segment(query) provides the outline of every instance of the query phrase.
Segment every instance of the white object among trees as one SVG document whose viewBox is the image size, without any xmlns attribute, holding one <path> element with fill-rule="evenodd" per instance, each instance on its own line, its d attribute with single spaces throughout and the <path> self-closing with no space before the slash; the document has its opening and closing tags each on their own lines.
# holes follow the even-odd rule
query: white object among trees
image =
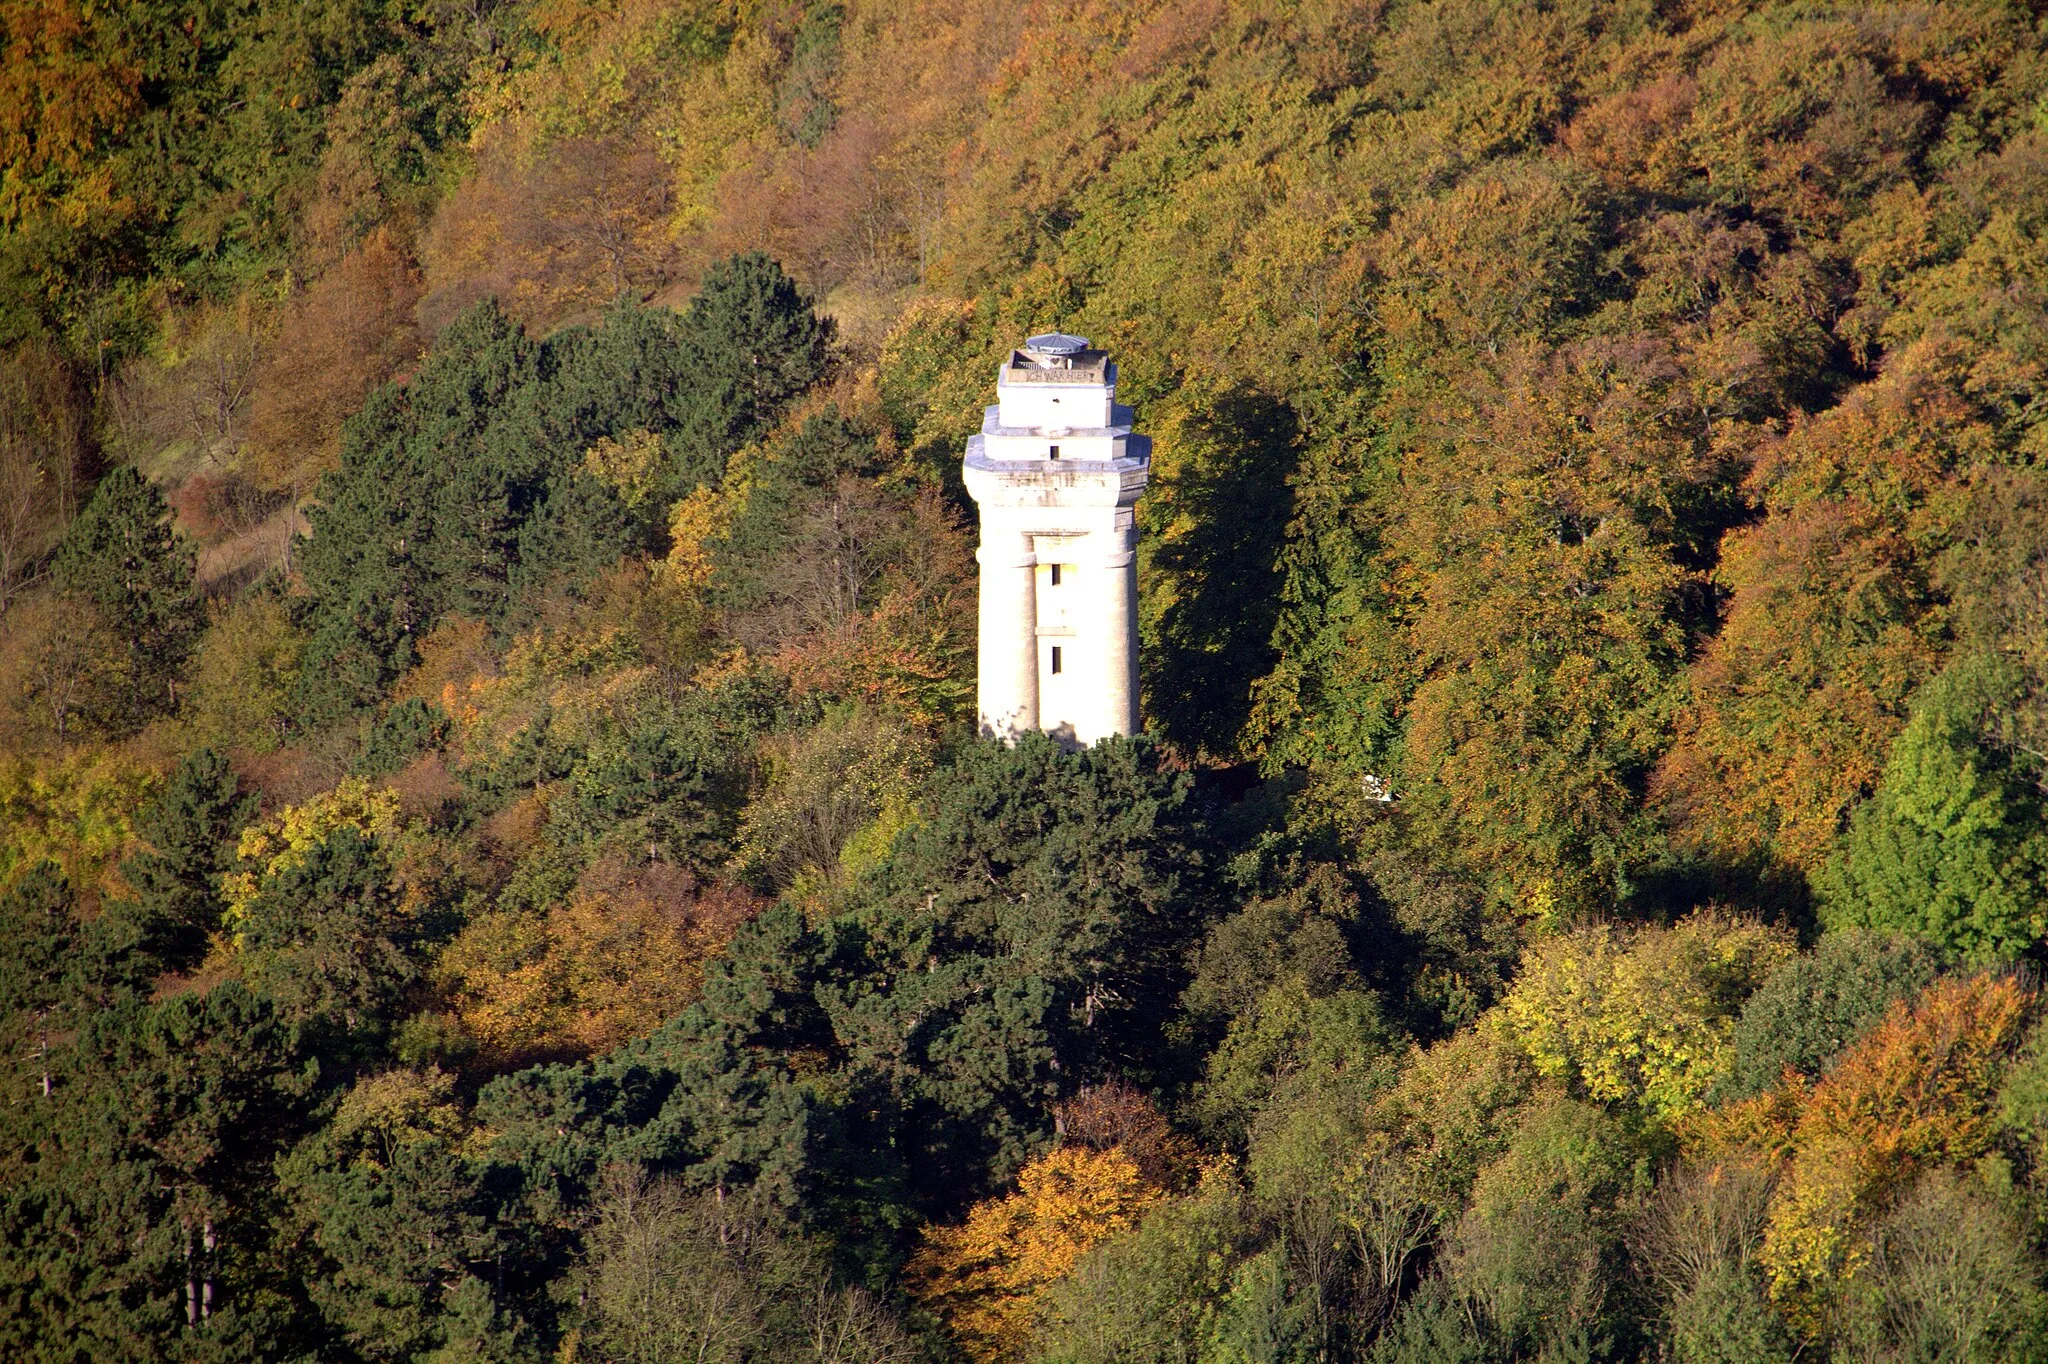
<svg viewBox="0 0 2048 1364">
<path fill-rule="evenodd" d="M 987 408 L 982 433 L 969 439 L 964 465 L 965 486 L 978 505 L 981 524 L 978 701 L 982 733 L 1011 740 L 1038 728 L 1079 746 L 1139 728 L 1134 504 L 1149 480 L 1150 438 L 1132 432 L 1132 412 L 1115 402 L 1116 364 L 1084 338 L 1051 333 L 1032 337 L 1004 361 L 997 379 L 998 404 Z"/>
</svg>

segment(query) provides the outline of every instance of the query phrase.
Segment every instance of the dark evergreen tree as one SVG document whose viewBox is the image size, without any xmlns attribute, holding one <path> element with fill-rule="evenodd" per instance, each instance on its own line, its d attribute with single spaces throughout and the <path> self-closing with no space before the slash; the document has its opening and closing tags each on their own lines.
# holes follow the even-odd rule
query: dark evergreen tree
<svg viewBox="0 0 2048 1364">
<path fill-rule="evenodd" d="M 148 846 L 124 861 L 121 873 L 137 898 L 113 911 L 131 916 L 141 935 L 141 946 L 169 969 L 187 970 L 205 956 L 208 936 L 218 927 L 221 910 L 218 878 L 232 866 L 237 833 L 256 814 L 258 799 L 244 790 L 225 756 L 209 747 L 185 757 L 162 792 L 137 819 L 137 831 Z"/>
<path fill-rule="evenodd" d="M 419 960 L 407 950 L 420 937 L 419 917 L 402 903 L 385 854 L 374 841 L 352 827 L 343 825 L 305 854 L 270 875 L 235 927 L 250 980 L 276 1003 L 280 1016 L 307 1030 L 314 1045 L 348 1056 L 383 1033 L 403 990 L 419 973 Z"/>
<path fill-rule="evenodd" d="M 69 1025 L 61 1015 L 71 993 L 66 978 L 75 967 L 75 954 L 80 935 L 68 882 L 55 862 L 43 861 L 32 866 L 0 895 L 0 1017 L 10 1058 L 29 1058 L 26 1073 L 14 1075 L 10 1091 L 31 1087 L 40 1098 L 49 1098 L 53 1083 L 50 1059 L 51 1034 Z M 5 1101 L 11 1106 L 29 1097 L 26 1092 L 11 1092 Z"/>
<path fill-rule="evenodd" d="M 197 553 L 172 526 L 170 510 L 160 490 L 129 466 L 108 473 L 65 535 L 53 566 L 60 589 L 92 603 L 125 664 L 112 674 L 94 677 L 81 712 L 98 726 L 117 733 L 129 731 L 176 705 L 176 685 L 204 620 L 194 586 Z"/>
<path fill-rule="evenodd" d="M 711 267 L 682 321 L 686 381 L 694 397 L 684 429 L 689 446 L 699 450 L 727 451 L 760 433 L 790 399 L 817 381 L 826 371 L 834 325 L 819 316 L 781 266 L 760 252 L 751 252 L 724 259 Z"/>
<path fill-rule="evenodd" d="M 421 563 L 432 585 L 430 613 L 452 611 L 483 619 L 499 621 L 507 608 L 520 528 L 540 501 L 556 455 L 581 454 L 549 449 L 542 418 L 543 351 L 491 302 L 487 301 L 452 323 L 436 344 L 433 360 L 406 387 L 414 426 L 408 443 L 430 489 L 431 523 L 421 549 Z"/>
<path fill-rule="evenodd" d="M 396 703 L 380 718 L 369 734 L 363 753 L 352 769 L 357 775 L 383 776 L 400 770 L 423 754 L 440 747 L 447 741 L 451 722 L 449 716 L 438 706 L 416 697 Z"/>
<path fill-rule="evenodd" d="M 264 1212 L 274 1159 L 304 1121 L 313 1078 L 300 1064 L 293 1035 L 263 1000 L 235 981 L 207 991 L 179 994 L 152 1006 L 136 996 L 85 1017 L 56 1054 L 57 1081 L 48 1101 L 0 1107 L 0 1355 L 41 1364 L 110 1359 L 283 1357 L 302 1336 L 288 1249 L 273 1242 Z"/>
<path fill-rule="evenodd" d="M 639 1051 L 678 1076 L 656 1128 L 670 1133 L 712 1179 L 767 1182 L 884 1237 L 898 1201 L 942 1209 L 1010 1174 L 1050 1132 L 1053 1103 L 1110 1074 L 1157 1080 L 1166 1027 L 1185 977 L 1185 961 L 1210 917 L 1198 818 L 1188 779 L 1161 771 L 1144 741 L 1123 739 L 1077 754 L 1034 736 L 1016 746 L 976 745 L 931 796 L 931 820 L 908 833 L 887 866 L 853 890 L 843 910 L 813 927 L 791 908 L 752 920 L 708 971 L 703 1001 Z M 812 1065 L 797 1058 L 832 1058 L 830 1081 L 797 1079 Z"/>
<path fill-rule="evenodd" d="M 280 1167 L 298 1216 L 323 1261 L 308 1290 L 325 1320 L 365 1359 L 415 1359 L 447 1345 L 456 1298 L 480 1292 L 488 1301 L 516 1249 L 496 1218 L 497 1205 L 510 1190 L 488 1162 L 467 1158 L 455 1145 L 456 1133 L 444 1119 L 454 1111 L 404 1071 L 365 1082 L 374 1092 L 345 1102 L 345 1113 L 294 1151 Z"/>
<path fill-rule="evenodd" d="M 687 424 L 700 395 L 689 372 L 693 349 L 682 317 L 669 309 L 647 307 L 628 297 L 611 306 L 593 329 L 568 329 L 548 339 L 551 392 L 546 415 L 552 432 L 571 443 L 586 442 L 611 433 L 643 429 L 658 433 L 676 430 Z"/>
<path fill-rule="evenodd" d="M 553 593 L 577 591 L 617 563 L 621 555 L 638 546 L 649 546 L 666 533 L 666 525 L 651 525 L 628 509 L 614 490 L 588 474 L 575 462 L 562 462 L 538 490 L 532 511 L 520 523 L 506 585 L 506 616 L 514 622 Z M 667 502 L 654 499 L 642 504 L 647 509 L 667 509 Z"/>
<path fill-rule="evenodd" d="M 760 257 L 741 257 L 712 269 L 697 303 L 685 317 L 626 303 L 609 310 L 599 326 L 533 342 L 489 299 L 445 328 L 427 362 L 407 384 L 381 390 L 345 428 L 341 466 L 321 483 L 300 561 L 307 592 L 297 611 L 311 637 L 300 675 L 302 712 L 315 725 L 376 704 L 390 681 L 414 663 L 418 641 L 449 611 L 506 626 L 548 594 L 576 590 L 634 546 L 659 543 L 659 514 L 677 494 L 722 477 L 725 455 L 769 424 L 791 398 L 823 374 L 831 326 L 816 316 L 780 268 Z M 644 431 L 663 441 L 666 455 L 636 513 L 584 466 L 586 453 L 599 439 Z"/>
<path fill-rule="evenodd" d="M 689 718 L 656 712 L 593 743 L 571 769 L 559 808 L 560 834 L 590 844 L 628 834 L 642 847 L 662 847 L 675 862 L 714 869 L 723 857 L 745 797 L 743 753 L 720 743 L 722 736 L 688 724 Z"/>
<path fill-rule="evenodd" d="M 855 893 L 857 902 L 828 924 L 836 978 L 817 992 L 856 1067 L 882 1076 L 906 1110 L 905 1140 L 925 1147 L 915 1165 L 921 1177 L 958 1188 L 1010 1173 L 1049 1127 L 1051 1103 L 1112 1073 L 1144 1085 L 1164 1080 L 1165 1032 L 1186 979 L 1187 961 L 1212 917 L 1202 826 L 1190 779 L 1164 770 L 1144 739 L 1118 739 L 1072 753 L 1042 735 L 1016 744 L 970 747 L 931 796 L 931 818 L 908 833 L 886 866 Z"/>
<path fill-rule="evenodd" d="M 793 906 L 778 905 L 747 925 L 708 973 L 703 1003 L 623 1056 L 656 1064 L 674 1078 L 665 1103 L 637 1137 L 665 1161 L 690 1167 L 693 1178 L 706 1185 L 750 1184 L 766 1190 L 778 1203 L 835 1214 L 848 1241 L 874 1233 L 902 1207 L 900 1153 L 891 1150 L 892 1114 L 869 1078 L 847 1073 L 841 1039 L 818 995 L 835 975 L 830 945 Z M 832 1056 L 843 1068 L 822 1085 L 801 1076 L 801 1057 Z"/>
<path fill-rule="evenodd" d="M 422 549 L 431 531 L 430 474 L 410 445 L 414 419 L 404 387 L 381 389 L 344 428 L 341 466 L 321 483 L 308 516 L 312 536 L 299 547 L 298 558 L 307 593 L 296 610 L 311 636 L 299 675 L 302 708 L 308 720 L 318 724 L 378 698 L 388 681 L 411 662 L 413 641 L 429 629 L 439 610 L 438 597 L 422 563 Z"/>
<path fill-rule="evenodd" d="M 477 1118 L 494 1133 L 493 1157 L 516 1164 L 535 1234 L 574 1245 L 560 1211 L 588 1198 L 604 1165 L 621 1161 L 679 1174 L 691 1187 L 749 1188 L 832 1237 L 850 1258 L 884 1270 L 902 1254 L 918 1217 L 948 1212 L 1006 1179 L 1052 1135 L 1054 1103 L 1113 1074 L 1155 1081 L 1191 950 L 1212 917 L 1201 816 L 1188 778 L 1163 771 L 1145 742 L 1125 739 L 1075 754 L 1042 737 L 973 747 L 930 796 L 931 819 L 907 835 L 886 866 L 850 890 L 837 911 L 814 923 L 797 905 L 779 904 L 745 924 L 707 971 L 702 999 L 669 1026 L 588 1066 L 544 1066 L 493 1083 L 479 1097 Z"/>
</svg>

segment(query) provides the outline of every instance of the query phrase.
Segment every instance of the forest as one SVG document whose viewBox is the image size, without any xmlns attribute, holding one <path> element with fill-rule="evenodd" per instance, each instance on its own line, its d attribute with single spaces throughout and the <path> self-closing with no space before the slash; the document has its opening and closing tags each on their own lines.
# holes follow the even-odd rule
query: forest
<svg viewBox="0 0 2048 1364">
<path fill-rule="evenodd" d="M 1335 1364 L 1890 1364 L 2048 1359 L 2048 37 L 2045 0 L 384 0 L 0 0 L 0 1357 L 28 1364 Z M 1144 733 L 1079 749 L 975 734 L 975 526 L 959 463 L 1010 346 L 1057 327 L 1111 350 L 1156 458 L 1139 514 Z"/>
</svg>

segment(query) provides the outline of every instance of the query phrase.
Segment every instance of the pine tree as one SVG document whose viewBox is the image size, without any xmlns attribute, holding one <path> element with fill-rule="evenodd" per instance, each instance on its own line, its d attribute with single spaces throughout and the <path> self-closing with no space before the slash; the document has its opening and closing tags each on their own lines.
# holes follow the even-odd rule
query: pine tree
<svg viewBox="0 0 2048 1364">
<path fill-rule="evenodd" d="M 281 1016 L 344 1049 L 380 1034 L 391 1019 L 401 991 L 418 974 L 418 962 L 407 950 L 418 936 L 418 926 L 394 888 L 388 858 L 375 841 L 354 827 L 343 824 L 301 857 L 279 858 L 236 925 L 249 979 L 276 1003 Z"/>
<path fill-rule="evenodd" d="M 143 946 L 171 970 L 189 969 L 205 954 L 208 935 L 218 926 L 221 909 L 218 878 L 233 865 L 235 835 L 256 814 L 257 798 L 243 791 L 225 756 L 209 747 L 185 758 L 159 797 L 139 817 L 136 827 L 149 846 L 123 862 L 122 874 L 138 898 L 130 909 L 142 934 Z"/>
<path fill-rule="evenodd" d="M 29 868 L 0 898 L 0 1025 L 5 1028 L 9 1054 L 29 1056 L 30 1078 L 36 1092 L 47 1100 L 52 1091 L 51 1033 L 69 993 L 65 979 L 79 935 L 69 884 L 56 864 L 45 860 Z M 9 1094 L 8 1103 L 19 1102 L 23 1095 Z"/>
<path fill-rule="evenodd" d="M 687 432 L 692 444 L 729 451 L 759 433 L 790 399 L 818 380 L 825 372 L 834 328 L 830 320 L 819 317 L 780 265 L 757 251 L 722 260 L 711 267 L 682 322 L 690 383 L 696 394 Z"/>
<path fill-rule="evenodd" d="M 407 388 L 414 425 L 407 442 L 415 465 L 425 476 L 431 515 L 419 560 L 432 581 L 433 611 L 451 610 L 485 619 L 500 620 L 507 607 L 520 527 L 538 503 L 554 460 L 543 426 L 542 350 L 489 300 L 452 323 L 436 344 L 434 357 Z"/>
<path fill-rule="evenodd" d="M 66 594 L 90 601 L 125 658 L 125 667 L 100 679 L 82 712 L 102 728 L 116 733 L 129 731 L 176 705 L 176 682 L 203 625 L 199 600 L 194 591 L 196 553 L 174 529 L 163 493 L 131 467 L 121 467 L 102 480 L 89 503 L 67 531 L 54 563 L 57 582 Z"/>
<path fill-rule="evenodd" d="M 414 642 L 430 631 L 445 605 L 449 551 L 437 548 L 442 484 L 452 483 L 446 465 L 474 461 L 491 411 L 528 378 L 532 354 L 493 303 L 485 303 L 451 324 L 436 344 L 434 355 L 409 385 L 380 389 L 344 430 L 341 466 L 321 483 L 310 517 L 312 535 L 299 554 L 307 594 L 299 613 L 312 635 L 301 672 L 301 710 L 315 724 L 377 700 L 386 684 L 412 663 Z"/>
<path fill-rule="evenodd" d="M 550 437 L 543 352 L 489 299 L 465 313 L 442 332 L 426 365 L 409 383 L 380 390 L 345 430 L 341 466 L 321 483 L 301 561 L 308 594 L 299 612 L 312 637 L 301 676 L 301 709 L 315 723 L 379 702 L 385 685 L 414 662 L 416 645 L 448 610 L 502 623 L 522 583 L 520 557 L 553 487 L 580 455 L 580 443 Z M 609 564 L 624 547 L 622 535 L 586 535 L 601 543 L 587 554 L 567 556 L 573 567 L 592 557 Z M 560 544 L 541 549 L 560 570 Z"/>
<path fill-rule="evenodd" d="M 291 1356 L 276 1337 L 294 1329 L 290 1256 L 275 1242 L 263 1211 L 277 1156 L 300 1132 L 312 1074 L 300 1066 L 292 1031 L 279 1026 L 269 1003 L 232 979 L 208 991 L 187 991 L 152 1005 L 137 996 L 83 1017 L 50 1047 L 58 1082 L 46 1101 L 0 1107 L 0 1357 L 42 1364 L 69 1364 L 82 1359 L 247 1359 Z"/>
</svg>

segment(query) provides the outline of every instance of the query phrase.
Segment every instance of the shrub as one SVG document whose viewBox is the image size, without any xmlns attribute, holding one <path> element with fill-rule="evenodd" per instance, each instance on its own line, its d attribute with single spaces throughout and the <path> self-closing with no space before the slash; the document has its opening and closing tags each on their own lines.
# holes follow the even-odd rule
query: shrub
<svg viewBox="0 0 2048 1364">
<path fill-rule="evenodd" d="M 1864 930 L 1847 930 L 1824 936 L 1813 952 L 1784 962 L 1747 1002 L 1732 1034 L 1732 1066 L 1717 1095 L 1723 1098 L 1747 1098 L 1775 1084 L 1787 1068 L 1813 1079 L 1839 1052 L 1881 1019 L 1894 1000 L 1915 995 L 1933 980 L 1938 966 L 1932 951 L 1917 938 Z"/>
</svg>

